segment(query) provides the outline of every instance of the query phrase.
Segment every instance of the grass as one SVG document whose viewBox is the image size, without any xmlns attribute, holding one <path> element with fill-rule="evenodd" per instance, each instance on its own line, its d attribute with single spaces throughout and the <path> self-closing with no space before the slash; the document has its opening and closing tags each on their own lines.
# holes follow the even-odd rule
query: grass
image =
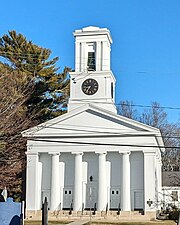
<svg viewBox="0 0 180 225">
<path fill-rule="evenodd" d="M 114 225 L 175 225 L 177 224 L 173 221 L 169 221 L 165 220 L 167 221 L 154 221 L 138 222 L 130 222 L 132 221 L 126 222 L 94 222 L 90 224 L 94 225 L 109 225 L 113 224 Z"/>
<path fill-rule="evenodd" d="M 73 221 L 51 221 L 47 223 L 49 224 L 47 225 L 64 225 L 69 223 Z M 25 221 L 24 224 L 27 225 L 42 225 L 42 222 L 40 221 Z"/>
<path fill-rule="evenodd" d="M 96 222 L 92 221 L 93 222 L 89 222 L 85 225 L 175 225 L 177 224 L 173 221 L 167 220 L 163 221 L 156 221 L 140 222 L 114 222 L 116 221 L 112 222 L 108 222 L 100 221 Z M 48 222 L 48 225 L 58 225 L 70 223 L 72 221 L 52 221 Z M 40 221 L 25 221 L 25 225 L 42 225 L 42 222 Z"/>
</svg>

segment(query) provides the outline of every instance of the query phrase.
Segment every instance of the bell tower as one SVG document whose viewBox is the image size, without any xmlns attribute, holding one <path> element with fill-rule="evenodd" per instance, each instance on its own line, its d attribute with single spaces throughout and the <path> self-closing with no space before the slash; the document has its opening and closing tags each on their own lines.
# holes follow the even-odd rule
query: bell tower
<svg viewBox="0 0 180 225">
<path fill-rule="evenodd" d="M 73 33 L 75 38 L 75 71 L 70 73 L 70 96 L 68 106 L 68 112 L 84 104 L 91 103 L 96 105 L 100 107 L 116 113 L 115 100 L 115 78 L 110 68 L 110 55 L 112 40 L 109 30 L 106 28 L 102 28 L 90 26 L 91 27 L 86 27 L 80 30 L 77 30 Z"/>
</svg>

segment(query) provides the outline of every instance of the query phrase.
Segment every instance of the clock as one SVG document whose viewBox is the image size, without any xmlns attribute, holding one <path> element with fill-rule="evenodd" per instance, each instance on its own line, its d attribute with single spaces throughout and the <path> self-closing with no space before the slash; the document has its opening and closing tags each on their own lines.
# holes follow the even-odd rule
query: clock
<svg viewBox="0 0 180 225">
<path fill-rule="evenodd" d="M 83 93 L 87 95 L 91 95 L 95 94 L 98 90 L 98 83 L 95 79 L 89 78 L 90 79 L 86 79 L 82 84 L 82 91 L 85 92 Z"/>
</svg>

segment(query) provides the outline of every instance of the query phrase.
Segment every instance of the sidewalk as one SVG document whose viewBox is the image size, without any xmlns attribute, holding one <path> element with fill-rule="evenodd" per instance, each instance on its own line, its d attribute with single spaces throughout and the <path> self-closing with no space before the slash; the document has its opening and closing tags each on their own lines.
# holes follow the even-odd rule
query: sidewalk
<svg viewBox="0 0 180 225">
<path fill-rule="evenodd" d="M 78 220 L 80 221 L 75 221 L 68 224 L 66 225 L 82 225 L 87 223 L 88 222 L 90 221 L 88 220 Z"/>
</svg>

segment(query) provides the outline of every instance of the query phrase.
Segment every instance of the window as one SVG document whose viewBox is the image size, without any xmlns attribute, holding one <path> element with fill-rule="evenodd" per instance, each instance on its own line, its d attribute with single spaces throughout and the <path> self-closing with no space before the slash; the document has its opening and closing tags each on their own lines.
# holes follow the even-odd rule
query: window
<svg viewBox="0 0 180 225">
<path fill-rule="evenodd" d="M 174 201 L 178 201 L 178 191 L 172 191 L 172 196 L 171 194 L 172 197 L 173 202 Z"/>
<path fill-rule="evenodd" d="M 65 189 L 65 194 L 67 194 L 67 191 Z"/>
<path fill-rule="evenodd" d="M 92 43 L 87 43 L 86 49 L 87 53 L 86 58 L 87 56 L 87 70 L 90 71 L 95 71 L 96 69 L 96 43 L 94 42 L 90 42 Z"/>
<path fill-rule="evenodd" d="M 88 71 L 95 71 L 96 67 L 95 62 L 95 52 L 88 52 L 88 61 L 87 65 L 88 67 Z"/>
<path fill-rule="evenodd" d="M 71 194 L 71 191 L 69 191 L 69 194 Z"/>
</svg>

